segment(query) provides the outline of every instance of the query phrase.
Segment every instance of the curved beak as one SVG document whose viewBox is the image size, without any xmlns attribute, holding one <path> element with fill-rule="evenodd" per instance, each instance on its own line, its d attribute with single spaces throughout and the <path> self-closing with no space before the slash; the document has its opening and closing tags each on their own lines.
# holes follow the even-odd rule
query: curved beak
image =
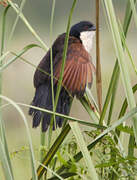
<svg viewBox="0 0 137 180">
<path fill-rule="evenodd" d="M 87 30 L 91 31 L 96 31 L 96 26 L 94 25 Z"/>
</svg>

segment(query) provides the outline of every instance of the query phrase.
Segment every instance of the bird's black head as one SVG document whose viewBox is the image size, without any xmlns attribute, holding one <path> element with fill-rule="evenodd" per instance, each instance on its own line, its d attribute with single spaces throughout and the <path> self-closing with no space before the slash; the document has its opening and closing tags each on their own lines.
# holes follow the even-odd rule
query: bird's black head
<svg viewBox="0 0 137 180">
<path fill-rule="evenodd" d="M 96 26 L 92 23 L 88 21 L 82 21 L 72 26 L 70 32 L 70 36 L 74 36 L 80 39 L 80 35 L 82 32 L 89 31 L 95 31 L 96 30 Z"/>
</svg>

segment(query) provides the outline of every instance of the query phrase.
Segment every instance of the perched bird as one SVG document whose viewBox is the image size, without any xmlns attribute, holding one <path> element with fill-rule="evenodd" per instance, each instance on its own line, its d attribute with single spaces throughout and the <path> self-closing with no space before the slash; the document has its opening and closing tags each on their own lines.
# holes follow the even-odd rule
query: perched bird
<svg viewBox="0 0 137 180">
<path fill-rule="evenodd" d="M 72 97 L 76 96 L 78 98 L 82 97 L 84 94 L 86 86 L 87 85 L 91 86 L 93 78 L 93 72 L 95 72 L 95 68 L 91 61 L 91 55 L 90 55 L 92 47 L 93 39 L 96 29 L 95 25 L 88 21 L 81 21 L 71 27 L 69 36 L 68 45 L 65 64 L 63 78 L 62 85 L 56 109 L 56 112 L 67 115 L 69 114 L 70 106 Z M 34 75 L 34 86 L 36 89 L 34 98 L 31 104 L 34 106 L 47 109 L 53 111 L 52 101 L 51 78 L 49 74 L 51 74 L 50 67 L 50 49 L 42 60 L 38 66 Z M 59 79 L 62 62 L 62 58 L 65 38 L 66 34 L 64 33 L 60 35 L 55 41 L 52 46 L 52 59 L 53 63 L 54 85 L 54 97 L 55 99 L 57 89 L 58 79 Z M 44 112 L 31 108 L 29 110 L 29 115 L 33 115 L 33 127 L 38 127 L 41 121 L 42 124 L 42 131 L 46 131 L 50 123 L 51 115 L 45 112 Z M 63 118 L 56 116 L 56 127 L 53 124 L 53 129 L 57 127 L 61 127 L 63 122 Z M 44 72 L 48 72 L 47 76 Z"/>
</svg>

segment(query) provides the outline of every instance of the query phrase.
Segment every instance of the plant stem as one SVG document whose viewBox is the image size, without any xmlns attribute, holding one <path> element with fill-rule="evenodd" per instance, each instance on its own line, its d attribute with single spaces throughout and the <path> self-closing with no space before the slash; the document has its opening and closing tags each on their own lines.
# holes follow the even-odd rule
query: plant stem
<svg viewBox="0 0 137 180">
<path fill-rule="evenodd" d="M 5 128 L 2 117 L 2 109 L 0 109 L 0 137 L 2 142 L 4 146 L 4 151 L 6 152 L 4 152 L 6 155 L 6 157 L 8 164 L 11 175 L 11 179 L 14 179 L 12 168 L 11 162 L 10 160 L 10 156 L 9 154 L 7 142 L 5 132 Z M 1 42 L 0 56 L 2 56 L 4 51 L 5 40 L 6 24 L 6 17 L 8 10 L 10 6 L 9 4 L 5 9 L 3 15 L 2 20 L 2 24 L 1 28 L 2 26 Z M 2 93 L 2 71 L 0 71 L 0 96 Z M 2 104 L 2 98 L 0 98 L 0 108 Z M 4 61 L 0 61 L 0 68 L 1 68 L 3 63 L 2 62 Z M 4 167 L 3 163 L 2 166 Z"/>
<path fill-rule="evenodd" d="M 101 70 L 100 55 L 100 48 L 99 41 L 100 43 L 99 28 L 99 14 L 100 0 L 96 0 L 96 83 L 97 93 L 99 108 L 100 113 L 101 113 L 102 107 L 102 83 L 101 74 Z"/>
<path fill-rule="evenodd" d="M 52 99 L 53 113 L 55 113 L 56 108 L 55 106 L 54 93 L 54 89 L 53 74 L 54 76 L 53 71 L 53 64 L 52 49 L 52 31 L 54 14 L 55 6 L 55 2 L 57 1 L 53 0 L 52 7 L 51 17 L 50 30 L 50 62 L 51 78 L 51 85 L 52 95 Z M 52 115 L 54 116 L 51 116 L 50 126 L 49 131 L 48 146 L 50 149 L 50 146 L 52 135 L 53 123 L 56 128 L 56 123 L 55 114 Z"/>
<path fill-rule="evenodd" d="M 60 92 L 62 84 L 64 70 L 66 58 L 67 51 L 68 45 L 69 36 L 70 26 L 71 21 L 73 12 L 77 2 L 77 0 L 74 0 L 71 8 L 68 20 L 66 35 L 64 44 L 64 48 L 62 58 L 62 63 L 60 75 L 58 83 L 57 91 L 55 99 L 55 108 L 56 108 Z"/>
<path fill-rule="evenodd" d="M 42 130 L 41 130 L 41 133 L 40 133 L 40 144 L 41 144 L 41 150 L 40 150 L 40 162 L 42 162 L 43 159 L 43 155 L 44 155 L 44 146 L 45 146 L 45 134 L 46 134 L 45 132 L 42 132 Z M 42 129 L 42 128 L 41 128 Z"/>
<path fill-rule="evenodd" d="M 67 125 L 66 126 L 60 134 L 52 146 L 47 154 L 46 153 L 42 162 L 42 163 L 44 166 L 48 166 L 48 165 L 51 161 L 53 157 L 57 151 L 59 147 L 63 141 L 65 137 L 66 137 L 70 130 L 70 127 L 71 126 Z M 38 179 L 40 179 L 44 172 L 46 172 L 45 168 L 44 167 L 40 165 L 37 170 Z"/>
</svg>

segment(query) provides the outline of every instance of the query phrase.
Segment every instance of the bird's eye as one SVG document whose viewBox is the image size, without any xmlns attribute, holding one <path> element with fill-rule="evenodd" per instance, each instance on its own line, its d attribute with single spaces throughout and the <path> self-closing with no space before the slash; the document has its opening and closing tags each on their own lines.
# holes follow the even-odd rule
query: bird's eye
<svg viewBox="0 0 137 180">
<path fill-rule="evenodd" d="M 89 26 L 84 26 L 84 30 L 88 30 Z"/>
</svg>

